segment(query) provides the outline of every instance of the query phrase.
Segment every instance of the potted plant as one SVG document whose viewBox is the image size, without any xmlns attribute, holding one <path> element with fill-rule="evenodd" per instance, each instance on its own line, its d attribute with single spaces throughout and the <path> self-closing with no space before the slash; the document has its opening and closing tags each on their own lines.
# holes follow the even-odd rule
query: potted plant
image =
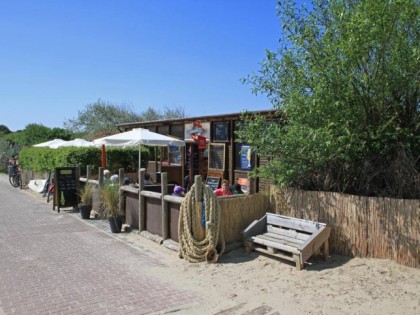
<svg viewBox="0 0 420 315">
<path fill-rule="evenodd" d="M 79 191 L 80 202 L 78 206 L 82 219 L 89 219 L 92 208 L 93 186 L 93 185 L 86 183 L 81 187 Z"/>
<path fill-rule="evenodd" d="M 119 186 L 112 183 L 107 183 L 101 187 L 101 193 L 103 209 L 103 216 L 107 218 L 109 222 L 112 233 L 118 233 L 121 231 L 123 216 L 119 209 Z"/>
</svg>

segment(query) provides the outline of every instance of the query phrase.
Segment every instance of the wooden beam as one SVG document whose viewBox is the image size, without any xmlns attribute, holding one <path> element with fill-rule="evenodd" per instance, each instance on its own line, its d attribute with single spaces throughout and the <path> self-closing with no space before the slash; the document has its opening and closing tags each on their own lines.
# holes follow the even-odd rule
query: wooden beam
<svg viewBox="0 0 420 315">
<path fill-rule="evenodd" d="M 169 238 L 169 223 L 170 225 L 169 218 L 169 214 L 168 203 L 169 202 L 165 201 L 164 197 L 167 193 L 167 174 L 168 173 L 165 172 L 161 173 L 161 194 L 162 214 L 162 236 L 163 240 L 165 240 Z"/>
</svg>

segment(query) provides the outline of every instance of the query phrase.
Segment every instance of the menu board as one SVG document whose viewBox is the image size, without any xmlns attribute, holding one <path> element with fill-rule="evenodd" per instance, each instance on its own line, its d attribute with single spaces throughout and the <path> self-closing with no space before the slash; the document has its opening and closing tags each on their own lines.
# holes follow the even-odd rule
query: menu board
<svg viewBox="0 0 420 315">
<path fill-rule="evenodd" d="M 208 176 L 206 180 L 206 185 L 208 185 L 213 191 L 219 188 L 220 181 L 220 177 L 214 177 Z"/>
<path fill-rule="evenodd" d="M 60 211 L 60 207 L 74 207 L 78 205 L 78 188 L 77 167 L 59 167 L 55 168 L 54 201 L 54 209 L 56 205 L 59 213 Z"/>
</svg>

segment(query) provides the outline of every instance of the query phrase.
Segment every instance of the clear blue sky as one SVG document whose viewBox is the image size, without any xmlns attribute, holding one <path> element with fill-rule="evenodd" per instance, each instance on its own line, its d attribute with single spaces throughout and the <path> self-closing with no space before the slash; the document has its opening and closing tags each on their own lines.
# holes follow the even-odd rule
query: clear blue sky
<svg viewBox="0 0 420 315">
<path fill-rule="evenodd" d="M 164 107 L 182 107 L 188 117 L 240 112 L 246 110 L 259 110 L 270 109 L 271 105 L 265 96 L 251 94 L 251 85 L 243 85 L 239 79 L 258 71 L 266 49 L 276 50 L 281 29 L 276 12 L 277 1 L 273 0 L 161 0 L 0 0 L 0 124 L 6 125 L 12 132 L 23 128 L 30 123 L 36 123 L 51 127 L 63 127 L 64 120 L 75 117 L 89 104 L 99 99 L 119 105 L 127 105 L 139 113 L 150 107 L 163 111 Z"/>
</svg>

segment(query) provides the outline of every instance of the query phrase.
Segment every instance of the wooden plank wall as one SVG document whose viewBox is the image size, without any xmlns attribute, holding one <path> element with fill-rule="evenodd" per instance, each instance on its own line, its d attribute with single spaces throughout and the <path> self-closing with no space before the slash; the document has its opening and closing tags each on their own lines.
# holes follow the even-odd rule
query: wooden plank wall
<svg viewBox="0 0 420 315">
<path fill-rule="evenodd" d="M 294 189 L 281 189 L 271 186 L 270 193 L 270 203 L 273 210 L 279 214 L 326 223 L 332 227 L 330 239 L 330 250 L 334 253 L 353 256 L 392 259 L 401 264 L 416 268 L 420 268 L 420 200 L 407 200 L 387 198 L 374 198 L 327 192 L 305 191 Z"/>
</svg>

